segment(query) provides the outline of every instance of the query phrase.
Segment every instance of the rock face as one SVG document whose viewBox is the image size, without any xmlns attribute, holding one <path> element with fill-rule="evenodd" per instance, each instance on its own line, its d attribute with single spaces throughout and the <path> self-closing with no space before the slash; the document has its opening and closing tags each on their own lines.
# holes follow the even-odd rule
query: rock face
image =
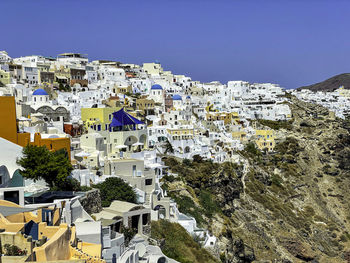
<svg viewBox="0 0 350 263">
<path fill-rule="evenodd" d="M 314 84 L 308 86 L 304 86 L 299 89 L 308 89 L 314 91 L 332 91 L 339 88 L 340 86 L 344 86 L 345 89 L 350 89 L 350 73 L 343 73 L 345 74 L 340 74 L 330 78 L 324 81 Z"/>
<path fill-rule="evenodd" d="M 101 200 L 100 193 L 99 189 L 93 189 L 85 193 L 87 194 L 79 200 L 81 203 L 85 211 L 89 214 L 96 213 L 100 213 L 98 212 L 102 211 Z"/>
<path fill-rule="evenodd" d="M 188 184 L 186 196 L 191 196 L 198 206 L 203 206 L 195 194 L 199 187 L 210 190 L 221 211 L 211 218 L 207 218 L 205 227 L 218 237 L 218 245 L 221 253 L 220 258 L 224 262 L 350 262 L 350 196 L 349 192 L 350 180 L 350 122 L 332 118 L 327 109 L 320 106 L 302 102 L 293 97 L 291 105 L 293 120 L 291 128 L 277 132 L 276 145 L 276 153 L 256 156 L 242 153 L 246 163 L 245 167 L 235 167 L 231 173 L 223 166 L 218 168 L 217 175 L 208 175 L 211 179 L 200 185 Z M 187 184 L 187 174 L 182 178 Z"/>
</svg>

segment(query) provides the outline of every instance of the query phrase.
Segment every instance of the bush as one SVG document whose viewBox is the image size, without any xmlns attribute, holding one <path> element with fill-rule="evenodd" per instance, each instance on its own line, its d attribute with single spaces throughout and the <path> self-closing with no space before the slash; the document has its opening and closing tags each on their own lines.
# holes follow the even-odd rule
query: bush
<svg viewBox="0 0 350 263">
<path fill-rule="evenodd" d="M 86 192 L 91 190 L 94 188 L 87 186 L 81 186 L 79 191 Z"/>
<path fill-rule="evenodd" d="M 282 179 L 277 175 L 272 175 L 271 178 L 271 183 L 275 185 L 280 187 L 282 184 Z"/>
<path fill-rule="evenodd" d="M 103 207 L 107 207 L 115 200 L 125 201 L 127 202 L 136 203 L 136 194 L 133 189 L 129 184 L 125 182 L 121 179 L 117 177 L 111 177 L 106 179 L 103 183 L 98 184 L 91 186 L 94 188 L 98 188 L 100 191 L 101 198 Z"/>
<path fill-rule="evenodd" d="M 193 162 L 200 163 L 203 161 L 203 157 L 202 157 L 199 155 L 194 155 L 193 158 Z"/>
<path fill-rule="evenodd" d="M 260 150 L 256 148 L 255 144 L 252 142 L 250 142 L 245 146 L 244 151 L 250 155 L 254 156 L 258 156 L 262 155 L 261 151 Z"/>
<path fill-rule="evenodd" d="M 213 197 L 212 194 L 205 190 L 201 190 L 199 196 L 199 200 L 204 213 L 208 218 L 212 218 L 214 214 L 219 213 L 220 213 L 221 210 L 220 210 L 219 206 Z"/>
<path fill-rule="evenodd" d="M 125 244 L 124 242 L 125 247 L 128 247 L 129 244 L 132 239 L 137 233 L 137 231 L 135 229 L 126 227 L 123 224 L 121 228 L 121 233 L 125 234 L 124 235 Z"/>
<path fill-rule="evenodd" d="M 186 166 L 191 166 L 191 161 L 188 159 L 183 159 L 182 164 Z"/>
<path fill-rule="evenodd" d="M 172 183 L 172 182 L 176 181 L 177 178 L 175 176 L 171 175 L 164 175 L 162 178 L 163 181 Z"/>
<path fill-rule="evenodd" d="M 22 256 L 27 255 L 27 251 L 26 250 L 22 250 L 18 247 L 16 245 L 6 244 L 4 246 L 5 252 L 5 256 Z"/>
<path fill-rule="evenodd" d="M 73 178 L 69 177 L 67 177 L 59 186 L 55 186 L 50 189 L 53 191 L 81 191 L 81 189 L 80 182 L 77 180 Z"/>
<path fill-rule="evenodd" d="M 259 119 L 257 120 L 261 125 L 266 126 L 272 129 L 276 130 L 283 129 L 292 130 L 292 125 L 293 121 L 292 120 L 288 121 L 275 121 L 269 120 Z"/>
</svg>

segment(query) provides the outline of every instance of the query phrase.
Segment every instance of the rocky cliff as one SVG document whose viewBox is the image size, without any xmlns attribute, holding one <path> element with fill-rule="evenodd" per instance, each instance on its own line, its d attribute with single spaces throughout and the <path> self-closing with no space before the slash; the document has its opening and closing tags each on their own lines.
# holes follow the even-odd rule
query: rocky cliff
<svg viewBox="0 0 350 263">
<path fill-rule="evenodd" d="M 210 230 L 219 239 L 216 257 L 224 262 L 350 262 L 350 197 L 349 193 L 350 179 L 350 122 L 334 118 L 324 107 L 302 102 L 292 96 L 290 105 L 294 118 L 288 125 L 275 123 L 277 145 L 275 154 L 264 154 L 248 148 L 240 153 L 242 160 L 242 166 L 230 163 L 216 164 L 198 159 L 191 162 L 187 160 L 182 163 L 170 158 L 166 161 L 174 172 L 179 173 L 178 177 L 166 177 L 164 186 L 168 192 L 178 203 L 180 210 L 195 217 L 200 224 Z"/>
</svg>

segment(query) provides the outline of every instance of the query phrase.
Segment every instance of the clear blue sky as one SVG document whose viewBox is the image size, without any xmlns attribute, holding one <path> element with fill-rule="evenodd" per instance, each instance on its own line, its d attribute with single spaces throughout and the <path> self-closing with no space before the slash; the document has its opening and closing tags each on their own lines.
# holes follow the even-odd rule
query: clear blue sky
<svg viewBox="0 0 350 263">
<path fill-rule="evenodd" d="M 229 80 L 241 80 L 278 83 L 287 88 L 293 88 L 320 81 L 339 73 L 350 72 L 350 1 L 324 0 L 266 0 L 216 1 L 182 0 L 142 0 L 138 1 L 72 0 L 49 1 L 45 0 L 5 0 L 0 2 L 1 18 L 0 50 L 7 50 L 12 57 L 34 54 L 52 56 L 64 52 L 74 52 L 87 53 L 90 59 L 111 59 L 131 63 L 153 62 L 158 59 L 165 69 L 171 70 L 175 73 L 190 75 L 194 80 L 207 81 L 218 80 L 225 83 Z"/>
</svg>

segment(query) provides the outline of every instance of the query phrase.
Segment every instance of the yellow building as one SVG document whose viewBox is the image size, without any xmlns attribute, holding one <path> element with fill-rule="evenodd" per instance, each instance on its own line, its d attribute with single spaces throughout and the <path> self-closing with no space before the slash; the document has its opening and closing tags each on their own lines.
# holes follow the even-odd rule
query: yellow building
<svg viewBox="0 0 350 263">
<path fill-rule="evenodd" d="M 6 256 L 2 257 L 2 262 L 55 262 L 70 263 L 74 262 L 79 263 L 85 262 L 92 263 L 105 263 L 105 260 L 101 259 L 101 244 L 96 244 L 79 241 L 76 235 L 76 230 L 75 226 L 69 226 L 65 223 L 61 223 L 60 218 L 61 210 L 55 206 L 37 209 L 36 214 L 31 212 L 27 212 L 20 206 L 14 203 L 0 199 L 0 205 L 4 207 L 8 207 L 12 210 L 19 210 L 6 216 L 0 213 L 0 226 L 4 231 L 0 233 L 0 246 L 2 251 L 6 251 L 5 244 L 13 245 L 26 252 L 24 255 L 16 257 L 10 256 Z M 31 237 L 24 235 L 25 231 L 29 231 Z M 42 243 L 37 247 L 36 242 Z M 49 213 L 52 217 L 46 217 Z M 64 207 L 64 203 L 60 204 Z"/>
<path fill-rule="evenodd" d="M 44 146 L 51 151 L 55 151 L 64 148 L 68 153 L 70 158 L 70 138 L 52 138 L 42 139 L 40 133 L 35 134 L 33 143 L 30 140 L 30 133 L 18 133 L 17 130 L 16 109 L 15 102 L 15 98 L 11 96 L 0 96 L 0 119 L 3 124 L 0 130 L 0 137 L 19 145 L 23 147 L 27 146 L 29 144 L 39 146 Z"/>
<path fill-rule="evenodd" d="M 146 115 L 155 113 L 154 112 L 154 100 L 150 99 L 137 99 L 136 102 L 136 109 L 141 111 L 141 114 Z"/>
<path fill-rule="evenodd" d="M 192 129 L 167 129 L 168 133 L 172 136 L 173 140 L 184 140 L 193 139 L 194 134 L 194 130 Z"/>
<path fill-rule="evenodd" d="M 248 134 L 244 131 L 235 131 L 231 133 L 232 135 L 232 139 L 236 140 L 240 140 L 241 142 L 246 140 L 246 135 Z"/>
<path fill-rule="evenodd" d="M 273 130 L 256 130 L 256 138 L 255 142 L 258 147 L 261 150 L 265 150 L 266 148 L 269 152 L 273 151 L 274 147 L 275 147 L 274 132 Z"/>
<path fill-rule="evenodd" d="M 129 93 L 130 95 L 132 92 L 132 86 L 116 86 L 113 90 L 114 93 L 121 94 Z"/>
<path fill-rule="evenodd" d="M 103 131 L 108 130 L 110 124 L 113 118 L 113 113 L 121 109 L 121 107 L 109 107 L 105 108 L 82 108 L 81 111 L 81 119 L 87 129 L 90 128 L 97 131 Z"/>
<path fill-rule="evenodd" d="M 4 85 L 10 84 L 11 82 L 10 72 L 6 72 L 6 71 L 0 69 L 0 83 L 2 83 Z"/>
<path fill-rule="evenodd" d="M 64 66 L 57 67 L 55 66 L 49 70 L 51 71 L 49 72 L 54 72 L 55 76 L 55 81 L 59 82 L 57 83 L 70 84 L 71 77 L 71 73 L 69 68 L 65 68 Z"/>
<path fill-rule="evenodd" d="M 237 112 L 212 112 L 208 111 L 206 115 L 207 122 L 208 120 L 209 122 L 216 121 L 224 121 L 224 123 L 225 125 L 230 124 L 232 124 L 233 121 L 239 121 L 239 117 Z"/>
</svg>

